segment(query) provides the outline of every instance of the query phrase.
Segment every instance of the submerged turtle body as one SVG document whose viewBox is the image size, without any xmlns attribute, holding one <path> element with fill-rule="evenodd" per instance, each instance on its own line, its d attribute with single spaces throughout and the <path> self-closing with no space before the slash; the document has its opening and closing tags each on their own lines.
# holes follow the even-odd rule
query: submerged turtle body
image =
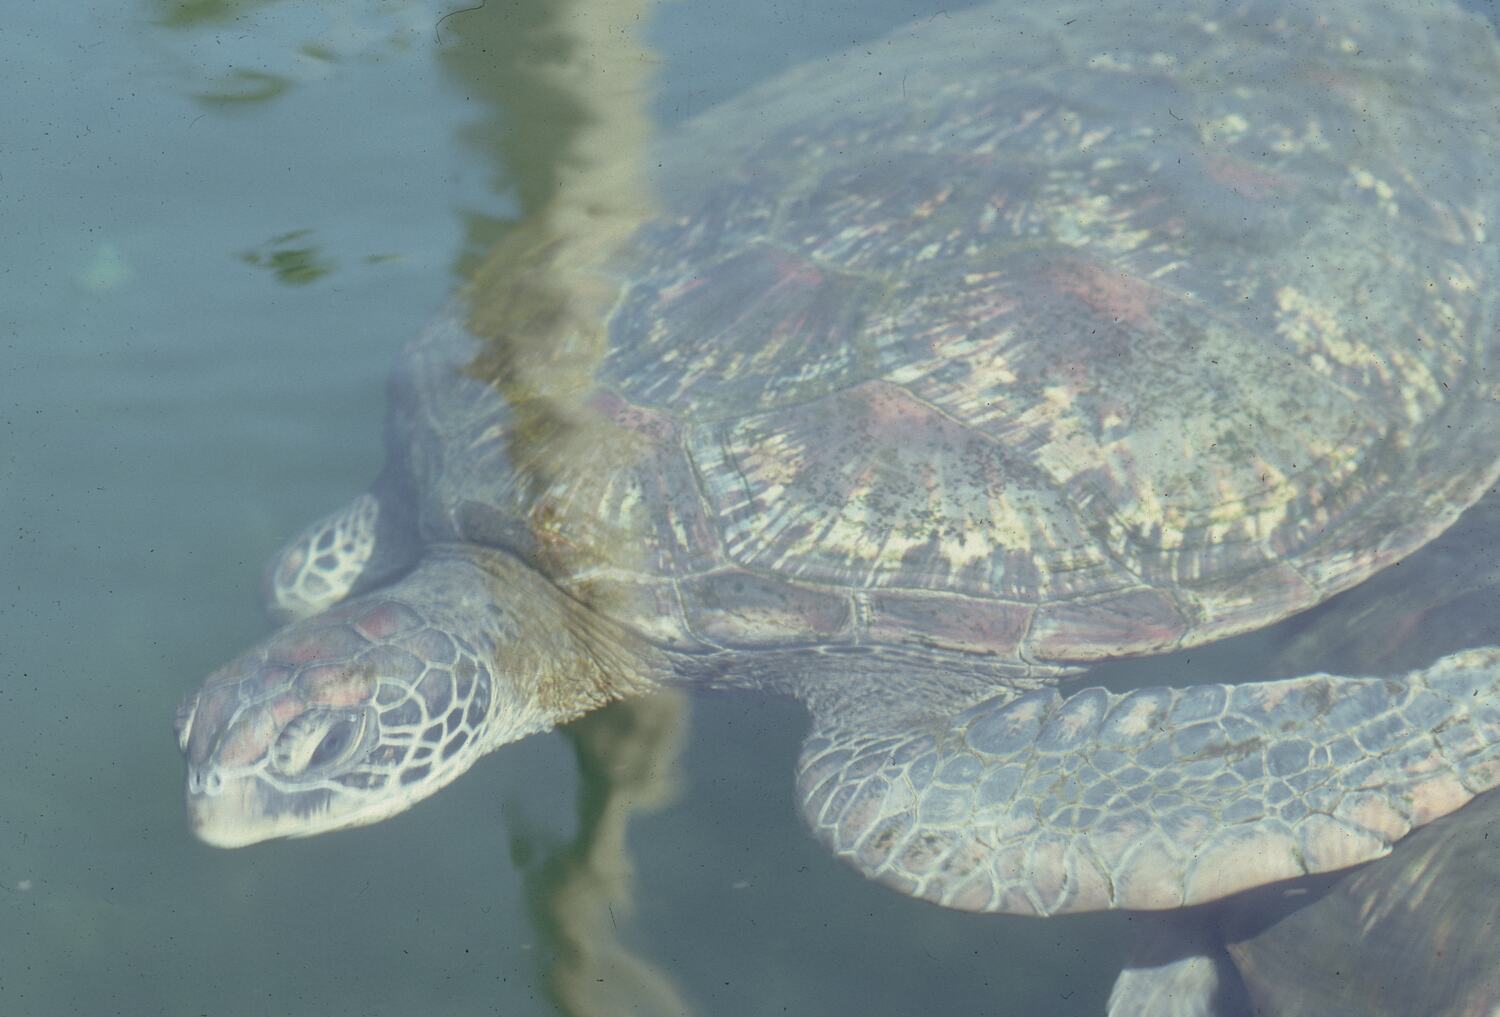
<svg viewBox="0 0 1500 1017">
<path fill-rule="evenodd" d="M 1319 675 L 1254 685 L 1060 694 L 1058 678 L 1093 659 L 1190 646 L 1269 623 L 1349 587 L 1438 534 L 1496 478 L 1500 417 L 1493 363 L 1497 332 L 1493 109 L 1500 63 L 1489 29 L 1443 4 L 1413 8 L 1373 2 L 1326 6 L 1314 21 L 1293 5 L 1164 6 L 1118 19 L 1087 5 L 1038 13 L 992 7 L 938 19 L 780 79 L 686 126 L 661 156 L 663 208 L 609 265 L 618 296 L 603 327 L 532 342 L 523 302 L 477 291 L 410 348 L 395 385 L 389 468 L 365 500 L 298 539 L 270 575 L 276 604 L 302 620 L 211 677 L 180 720 L 195 829 L 228 845 L 373 821 L 431 793 L 492 747 L 665 682 L 741 684 L 797 695 L 815 714 L 797 778 L 809 823 L 843 858 L 899 890 L 961 908 L 1042 913 L 1103 907 L 1169 907 L 1385 854 L 1393 840 L 1500 780 L 1500 648 L 1456 654 L 1396 682 Z"/>
</svg>

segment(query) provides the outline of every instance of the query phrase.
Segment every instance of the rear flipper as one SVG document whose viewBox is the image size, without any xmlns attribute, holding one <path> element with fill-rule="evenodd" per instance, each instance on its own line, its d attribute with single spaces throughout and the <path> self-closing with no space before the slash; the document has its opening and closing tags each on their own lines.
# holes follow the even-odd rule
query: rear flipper
<svg viewBox="0 0 1500 1017">
<path fill-rule="evenodd" d="M 1200 914 L 1172 913 L 1143 913 L 1132 918 L 1130 958 L 1114 986 L 1108 1002 L 1107 1017 L 1251 1017 L 1249 1002 L 1238 974 L 1214 928 Z"/>
<path fill-rule="evenodd" d="M 873 707 L 852 682 L 830 692 L 829 681 L 809 697 L 815 720 L 799 761 L 798 785 L 803 811 L 817 836 L 863 873 L 905 893 L 959 909 L 1041 915 L 1112 908 L 1151 910 L 1197 904 L 1269 882 L 1342 868 L 1383 856 L 1409 830 L 1448 813 L 1500 782 L 1500 646 L 1457 653 L 1397 680 L 1316 675 L 1267 683 L 1145 689 L 1119 695 L 1091 688 L 1065 698 L 1055 690 L 1001 694 L 948 715 L 914 695 L 910 711 L 889 695 Z"/>
</svg>

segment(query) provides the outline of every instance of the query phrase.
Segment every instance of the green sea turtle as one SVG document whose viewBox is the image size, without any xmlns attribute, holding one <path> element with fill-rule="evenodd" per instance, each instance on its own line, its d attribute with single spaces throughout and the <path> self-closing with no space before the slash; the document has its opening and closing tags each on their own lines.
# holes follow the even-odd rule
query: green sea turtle
<svg viewBox="0 0 1500 1017">
<path fill-rule="evenodd" d="M 959 909 L 1039 914 L 1106 908 L 1167 909 L 1384 855 L 1405 834 L 1500 782 L 1500 646 L 1455 653 L 1396 679 L 1332 676 L 1106 692 L 1078 673 L 1094 660 L 1180 649 L 1269 624 L 1354 585 L 1439 534 L 1496 479 L 1500 442 L 1496 222 L 1500 56 L 1486 24 L 1442 2 L 1168 2 L 1119 11 L 1084 1 L 952 12 L 783 76 L 685 125 L 659 154 L 661 209 L 610 260 L 608 318 L 575 336 L 515 287 L 503 301 L 479 286 L 409 347 L 393 384 L 386 473 L 366 495 L 292 544 L 271 571 L 272 602 L 298 619 L 211 676 L 178 713 L 192 829 L 208 843 L 231 846 L 370 823 L 411 806 L 500 746 L 653 686 L 754 688 L 797 697 L 813 716 L 795 778 L 807 823 L 838 856 L 891 888 Z"/>
</svg>

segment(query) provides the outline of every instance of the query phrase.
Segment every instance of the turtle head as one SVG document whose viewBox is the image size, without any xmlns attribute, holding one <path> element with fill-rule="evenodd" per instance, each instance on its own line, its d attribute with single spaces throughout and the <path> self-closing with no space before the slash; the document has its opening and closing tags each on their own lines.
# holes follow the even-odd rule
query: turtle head
<svg viewBox="0 0 1500 1017">
<path fill-rule="evenodd" d="M 496 676 L 494 632 L 459 632 L 450 619 L 495 616 L 481 604 L 460 604 L 430 595 L 435 587 L 452 594 L 464 577 L 444 568 L 436 578 L 419 572 L 385 591 L 357 598 L 315 617 L 291 624 L 210 676 L 179 710 L 176 731 L 187 765 L 186 797 L 191 826 L 202 841 L 229 848 L 281 836 L 302 836 L 371 823 L 401 811 L 452 781 L 490 747 L 544 727 L 506 676 Z"/>
<path fill-rule="evenodd" d="M 448 784 L 489 750 L 571 719 L 607 702 L 651 688 L 646 672 L 662 664 L 519 560 L 499 550 L 446 544 L 396 583 L 291 624 L 212 674 L 179 710 L 175 727 L 187 765 L 186 798 L 191 827 L 203 841 L 226 848 L 368 824 L 402 811 Z"/>
</svg>

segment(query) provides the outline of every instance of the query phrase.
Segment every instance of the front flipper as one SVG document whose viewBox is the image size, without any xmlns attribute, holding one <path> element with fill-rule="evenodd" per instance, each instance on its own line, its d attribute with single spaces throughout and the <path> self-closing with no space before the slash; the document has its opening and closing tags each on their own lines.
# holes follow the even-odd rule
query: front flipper
<svg viewBox="0 0 1500 1017">
<path fill-rule="evenodd" d="M 262 583 L 267 613 L 279 621 L 291 621 L 315 615 L 347 597 L 355 588 L 375 552 L 381 503 L 372 493 L 365 492 L 343 507 L 308 525 L 279 551 L 266 571 Z"/>
<path fill-rule="evenodd" d="M 398 485 L 383 476 L 374 486 L 343 507 L 307 526 L 276 554 L 263 577 L 263 592 L 267 613 L 282 622 L 311 617 L 357 593 L 363 593 L 409 570 L 415 563 L 420 549 L 410 503 Z"/>
<path fill-rule="evenodd" d="M 965 910 L 1042 915 L 1113 908 L 1162 909 L 1203 902 L 1268 882 L 1341 868 L 1385 855 L 1409 830 L 1452 811 L 1500 781 L 1500 646 L 1460 652 L 1398 680 L 1319 675 L 1253 684 L 1144 689 L 1120 695 L 1089 688 L 1064 699 L 1056 690 L 1000 694 L 946 717 L 885 695 L 876 706 L 850 686 L 832 692 L 823 684 L 809 698 L 815 720 L 799 761 L 798 786 L 804 814 L 819 838 L 866 875 L 910 895 Z"/>
</svg>

